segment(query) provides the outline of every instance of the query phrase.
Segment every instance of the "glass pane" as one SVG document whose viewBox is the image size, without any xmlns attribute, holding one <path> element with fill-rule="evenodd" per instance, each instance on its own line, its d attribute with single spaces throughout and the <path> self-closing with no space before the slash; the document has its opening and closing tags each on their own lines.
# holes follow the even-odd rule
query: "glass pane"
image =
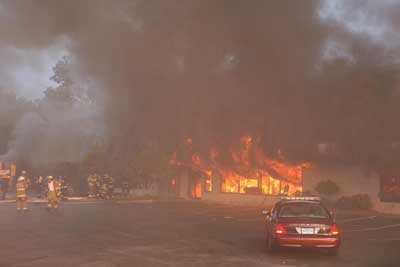
<svg viewBox="0 0 400 267">
<path fill-rule="evenodd" d="M 212 179 L 210 176 L 206 178 L 205 183 L 205 191 L 208 192 L 212 192 Z"/>
<path fill-rule="evenodd" d="M 221 191 L 224 192 L 240 193 L 239 192 L 239 179 L 224 179 L 222 185 Z"/>
<path fill-rule="evenodd" d="M 240 180 L 240 193 L 247 193 L 247 189 L 258 188 L 258 179 L 250 178 L 241 177 Z"/>
</svg>

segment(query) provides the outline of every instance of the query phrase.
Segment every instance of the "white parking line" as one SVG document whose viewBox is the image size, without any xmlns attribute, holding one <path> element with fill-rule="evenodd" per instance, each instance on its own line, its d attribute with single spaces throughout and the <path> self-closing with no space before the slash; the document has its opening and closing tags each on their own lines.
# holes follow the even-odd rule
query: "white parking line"
<svg viewBox="0 0 400 267">
<path fill-rule="evenodd" d="M 120 200 L 115 202 L 115 203 L 120 204 L 141 204 L 154 203 L 155 201 L 151 199 L 146 199 L 148 200 Z"/>
<path fill-rule="evenodd" d="M 392 224 L 394 225 L 389 225 L 378 227 L 373 227 L 361 229 L 351 230 L 345 232 L 362 232 L 373 231 L 377 231 L 387 229 L 400 227 L 400 224 Z"/>
<path fill-rule="evenodd" d="M 391 238 L 387 239 L 369 239 L 369 241 L 377 242 L 381 243 L 394 242 L 400 241 L 400 238 Z"/>
<path fill-rule="evenodd" d="M 210 218 L 210 219 L 214 221 L 221 220 L 232 222 L 232 221 L 237 222 L 260 222 L 260 223 L 264 222 L 264 219 L 262 218 L 243 218 L 231 216 L 214 216 Z"/>
<path fill-rule="evenodd" d="M 377 218 L 377 216 L 370 216 L 366 217 L 361 217 L 353 218 L 342 220 L 338 220 L 338 222 L 343 223 L 358 221 L 367 220 L 371 220 Z"/>
<path fill-rule="evenodd" d="M 63 202 L 63 204 L 67 204 L 68 205 L 72 204 L 76 205 L 87 204 L 97 204 L 102 202 L 94 201 L 81 201 L 79 202 Z"/>
</svg>

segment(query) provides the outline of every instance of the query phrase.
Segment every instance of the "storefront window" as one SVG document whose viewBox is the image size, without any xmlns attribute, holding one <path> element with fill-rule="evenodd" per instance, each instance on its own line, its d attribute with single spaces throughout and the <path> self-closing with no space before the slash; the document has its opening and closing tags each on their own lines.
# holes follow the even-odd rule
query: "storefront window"
<svg viewBox="0 0 400 267">
<path fill-rule="evenodd" d="M 281 181 L 270 176 L 263 176 L 261 180 L 262 182 L 261 188 L 263 193 L 269 195 L 279 195 L 281 192 L 282 184 L 281 186 Z"/>
<path fill-rule="evenodd" d="M 239 193 L 240 184 L 240 180 L 239 178 L 235 178 L 233 179 L 223 179 L 222 183 L 221 192 L 238 193 Z"/>
<path fill-rule="evenodd" d="M 241 194 L 248 193 L 252 193 L 259 189 L 259 180 L 255 178 L 236 177 L 234 178 L 228 179 L 224 179 L 223 178 L 221 191 L 223 192 L 238 193 L 243 193 Z"/>
<path fill-rule="evenodd" d="M 241 177 L 240 180 L 240 193 L 252 193 L 256 191 L 259 187 L 259 181 L 258 179 L 254 179 Z"/>
<path fill-rule="evenodd" d="M 296 185 L 286 181 L 281 181 L 281 195 L 290 196 L 296 195 L 302 192 L 302 190 L 301 186 Z"/>
<path fill-rule="evenodd" d="M 261 189 L 263 194 L 265 194 L 269 195 L 270 193 L 269 189 L 270 187 L 270 180 L 268 176 L 263 176 L 261 179 Z"/>
<path fill-rule="evenodd" d="M 285 181 L 281 181 L 280 193 L 281 195 L 288 196 L 291 189 L 291 185 L 287 182 Z"/>
<path fill-rule="evenodd" d="M 262 194 L 279 196 L 277 195 L 294 195 L 301 192 L 301 186 L 293 184 L 287 181 L 280 180 L 270 176 L 265 175 L 259 178 L 254 178 L 238 177 L 227 179 L 223 179 L 222 184 L 221 191 L 223 192 L 247 194 L 256 194 L 261 192 Z M 207 187 L 207 180 L 206 185 Z"/>
<path fill-rule="evenodd" d="M 212 192 L 213 188 L 212 186 L 213 186 L 212 182 L 212 178 L 211 176 L 207 176 L 205 182 L 205 192 Z"/>
<path fill-rule="evenodd" d="M 277 179 L 275 179 L 272 177 L 270 177 L 270 195 L 278 195 L 280 194 L 281 186 L 281 181 Z"/>
</svg>

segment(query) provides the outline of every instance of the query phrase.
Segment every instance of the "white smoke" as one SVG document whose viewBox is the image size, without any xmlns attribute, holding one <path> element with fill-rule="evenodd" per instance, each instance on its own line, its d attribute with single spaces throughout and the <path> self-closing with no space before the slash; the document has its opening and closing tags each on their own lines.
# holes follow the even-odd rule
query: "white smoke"
<svg viewBox="0 0 400 267">
<path fill-rule="evenodd" d="M 377 1 L 373 0 L 324 0 L 318 11 L 318 15 L 323 22 L 335 25 L 353 35 L 364 36 L 371 43 L 385 48 L 391 52 L 394 60 L 398 62 L 400 58 L 400 53 L 398 52 L 394 55 L 392 53 L 400 48 L 400 31 L 398 30 L 400 26 L 400 22 L 393 19 L 400 5 L 400 1 L 396 0 L 381 0 Z M 347 39 L 340 39 L 345 43 L 338 45 L 345 48 Z M 339 53 L 337 57 L 343 57 L 343 53 Z M 333 42 L 338 44 L 339 40 L 337 39 Z M 351 56 L 346 55 L 347 58 L 351 60 Z M 330 45 L 327 45 L 327 49 L 330 49 Z M 348 50 L 344 53 L 348 54 Z"/>
</svg>

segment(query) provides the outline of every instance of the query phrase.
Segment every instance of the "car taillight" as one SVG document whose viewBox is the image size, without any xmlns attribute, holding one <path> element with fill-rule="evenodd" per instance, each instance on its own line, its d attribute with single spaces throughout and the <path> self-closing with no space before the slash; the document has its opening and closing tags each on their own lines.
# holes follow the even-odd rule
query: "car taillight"
<svg viewBox="0 0 400 267">
<path fill-rule="evenodd" d="M 278 234 L 282 234 L 286 233 L 286 230 L 283 224 L 277 224 L 275 227 L 275 233 Z"/>
<path fill-rule="evenodd" d="M 338 228 L 336 224 L 332 224 L 334 225 L 331 225 L 330 230 L 330 234 L 333 235 L 339 235 L 339 233 L 340 233 Z"/>
</svg>

